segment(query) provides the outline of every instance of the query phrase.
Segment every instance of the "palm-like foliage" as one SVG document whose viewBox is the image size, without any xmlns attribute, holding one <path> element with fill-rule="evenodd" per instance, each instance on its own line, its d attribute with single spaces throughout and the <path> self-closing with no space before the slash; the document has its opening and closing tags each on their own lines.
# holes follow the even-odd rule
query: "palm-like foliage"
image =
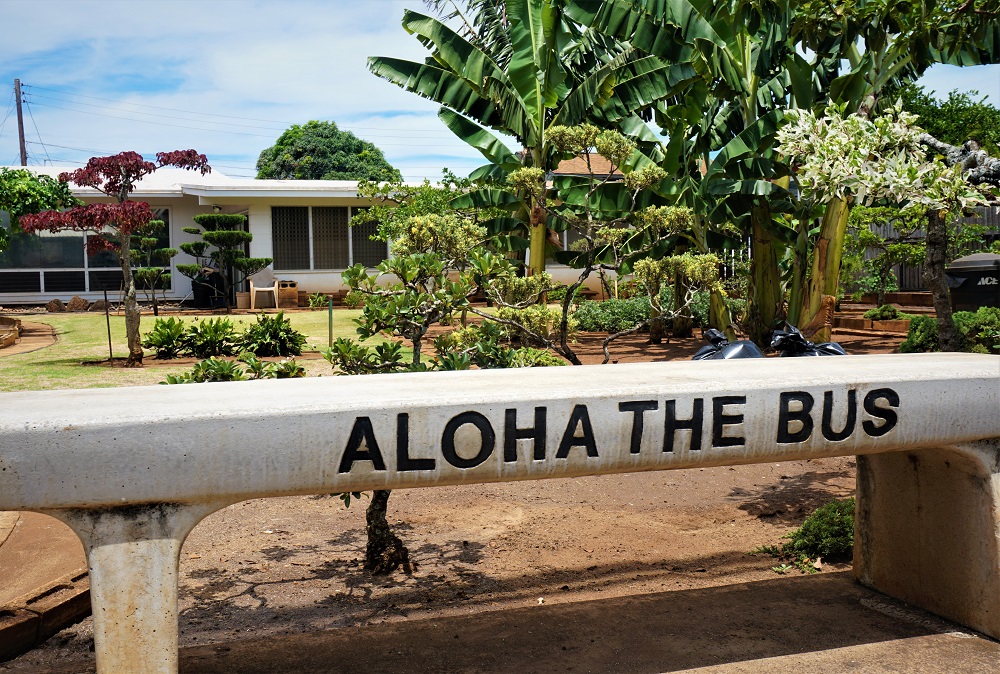
<svg viewBox="0 0 1000 674">
<path fill-rule="evenodd" d="M 450 129 L 483 154 L 490 163 L 474 172 L 471 177 L 499 179 L 520 166 L 533 166 L 549 172 L 562 157 L 547 140 L 546 130 L 555 124 L 569 126 L 592 120 L 604 125 L 620 124 L 636 129 L 643 125 L 636 113 L 669 96 L 698 76 L 692 66 L 651 56 L 639 57 L 621 42 L 580 26 L 568 13 L 573 4 L 560 0 L 496 0 L 473 3 L 479 9 L 474 20 L 465 20 L 463 32 L 454 30 L 438 19 L 410 11 L 405 12 L 402 26 L 430 50 L 431 56 L 423 63 L 373 56 L 368 65 L 374 73 L 406 89 L 442 104 L 439 116 Z M 543 192 L 541 202 L 529 203 L 524 198 L 517 207 L 521 222 L 528 221 L 531 239 L 531 267 L 536 273 L 544 269 L 546 231 Z M 523 150 L 517 156 L 488 128 L 514 137 Z"/>
</svg>

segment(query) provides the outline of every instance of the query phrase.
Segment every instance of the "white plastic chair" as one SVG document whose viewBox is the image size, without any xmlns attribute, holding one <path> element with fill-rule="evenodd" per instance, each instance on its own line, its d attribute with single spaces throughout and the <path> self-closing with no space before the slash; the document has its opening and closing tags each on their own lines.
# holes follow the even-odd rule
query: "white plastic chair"
<svg viewBox="0 0 1000 674">
<path fill-rule="evenodd" d="M 278 281 L 274 276 L 273 270 L 269 267 L 262 270 L 253 276 L 249 277 L 250 307 L 251 311 L 255 309 L 256 295 L 258 292 L 269 293 L 274 297 L 274 306 L 278 307 Z"/>
</svg>

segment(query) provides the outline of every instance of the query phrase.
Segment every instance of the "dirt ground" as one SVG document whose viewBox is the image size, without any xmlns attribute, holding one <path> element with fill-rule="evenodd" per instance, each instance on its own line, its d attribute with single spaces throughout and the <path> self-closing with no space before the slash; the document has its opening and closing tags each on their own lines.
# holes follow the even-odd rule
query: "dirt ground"
<svg viewBox="0 0 1000 674">
<path fill-rule="evenodd" d="M 299 671 L 287 660 L 285 668 L 253 663 L 239 643 L 293 638 L 294 650 L 311 648 L 305 641 L 327 629 L 354 635 L 345 649 L 362 654 L 379 643 L 388 652 L 366 665 L 365 671 L 570 671 L 662 671 L 621 662 L 642 662 L 642 647 L 622 660 L 608 661 L 558 630 L 624 629 L 660 605 L 651 603 L 661 593 L 676 593 L 662 638 L 680 638 L 687 622 L 720 631 L 712 653 L 692 654 L 674 667 L 738 662 L 754 650 L 740 640 L 784 626 L 790 652 L 837 647 L 834 625 L 849 622 L 837 609 L 838 597 L 866 592 L 846 580 L 848 565 L 823 564 L 819 576 L 776 575 L 774 558 L 750 553 L 759 546 L 776 544 L 819 504 L 854 493 L 855 461 L 851 457 L 807 461 L 500 484 L 395 491 L 390 500 L 389 519 L 410 550 L 413 569 L 375 578 L 360 568 L 364 549 L 364 499 L 348 508 L 333 497 L 294 497 L 242 502 L 206 518 L 187 539 L 180 560 L 180 623 L 183 671 Z M 540 632 L 503 633 L 503 659 L 483 647 L 488 634 L 463 656 L 471 665 L 421 665 L 403 657 L 423 649 L 430 660 L 448 639 L 467 636 L 461 625 L 490 625 L 491 615 L 521 621 L 521 613 L 546 608 L 550 622 Z M 39 648 L 0 667 L 0 672 L 93 671 L 92 630 L 90 619 L 58 634 Z M 774 614 L 802 604 L 804 589 L 819 593 L 807 602 L 821 602 L 823 583 L 838 587 L 829 600 L 832 625 L 801 629 Z M 696 338 L 650 348 L 639 338 L 616 350 L 619 361 L 687 359 L 702 343 Z M 902 336 L 837 334 L 850 353 L 891 352 Z M 590 362 L 601 361 L 599 338 L 583 337 L 581 347 Z M 232 650 L 232 661 L 223 669 L 198 668 L 199 657 L 224 657 Z M 315 671 L 347 671 L 346 660 Z M 562 659 L 536 660 L 538 648 Z M 702 604 L 713 606 L 715 613 L 696 616 Z M 761 615 L 748 619 L 748 600 Z M 734 588 L 751 593 L 737 600 Z"/>
</svg>

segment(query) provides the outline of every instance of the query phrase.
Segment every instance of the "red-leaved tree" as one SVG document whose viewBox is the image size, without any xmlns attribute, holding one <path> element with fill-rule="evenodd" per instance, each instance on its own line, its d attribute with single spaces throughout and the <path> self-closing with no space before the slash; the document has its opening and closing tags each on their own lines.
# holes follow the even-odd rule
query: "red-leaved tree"
<svg viewBox="0 0 1000 674">
<path fill-rule="evenodd" d="M 84 168 L 60 174 L 59 180 L 80 186 L 93 188 L 114 199 L 116 203 L 99 203 L 76 207 L 63 211 L 46 211 L 20 217 L 20 225 L 26 232 L 74 230 L 87 233 L 87 254 L 108 250 L 116 253 L 123 275 L 125 320 L 129 354 L 126 366 L 141 366 L 143 354 L 140 336 L 140 311 L 136 298 L 136 288 L 132 266 L 132 234 L 152 220 L 153 215 L 148 203 L 129 199 L 138 181 L 162 167 L 169 166 L 198 171 L 203 175 L 211 171 L 206 156 L 191 149 L 169 152 L 157 153 L 155 162 L 146 161 L 140 154 L 130 151 L 111 156 L 91 158 Z"/>
</svg>

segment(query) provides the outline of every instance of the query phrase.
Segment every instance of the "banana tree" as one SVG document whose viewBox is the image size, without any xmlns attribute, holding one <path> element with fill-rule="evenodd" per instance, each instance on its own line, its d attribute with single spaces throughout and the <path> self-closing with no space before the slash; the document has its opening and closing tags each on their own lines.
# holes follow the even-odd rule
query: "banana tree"
<svg viewBox="0 0 1000 674">
<path fill-rule="evenodd" d="M 568 13 L 575 4 L 564 0 L 507 0 L 501 13 L 494 14 L 505 30 L 493 32 L 494 42 L 469 39 L 435 18 L 409 11 L 404 12 L 403 27 L 432 52 L 424 64 L 387 57 L 370 57 L 369 68 L 377 75 L 405 89 L 442 104 L 438 117 L 457 135 L 479 151 L 490 162 L 470 175 L 476 179 L 497 180 L 522 167 L 538 168 L 547 174 L 567 155 L 558 151 L 546 135 L 552 126 L 573 126 L 590 120 L 602 126 L 621 124 L 635 128 L 643 124 L 636 114 L 679 90 L 699 75 L 688 63 L 638 55 L 626 45 L 581 27 Z M 538 193 L 521 193 L 511 214 L 527 229 L 529 240 L 529 266 L 532 273 L 542 273 L 545 265 L 547 188 Z M 522 149 L 517 154 L 489 129 L 514 138 Z M 681 41 L 674 48 L 685 53 L 692 50 Z M 491 191 L 480 196 L 488 204 Z M 687 29 L 675 28 L 679 35 Z"/>
</svg>

